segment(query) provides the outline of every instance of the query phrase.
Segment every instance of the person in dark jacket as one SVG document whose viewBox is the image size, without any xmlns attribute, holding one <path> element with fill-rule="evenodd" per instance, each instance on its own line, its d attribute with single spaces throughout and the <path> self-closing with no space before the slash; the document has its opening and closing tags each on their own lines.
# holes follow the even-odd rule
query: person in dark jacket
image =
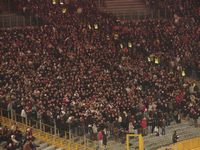
<svg viewBox="0 0 200 150">
<path fill-rule="evenodd" d="M 26 141 L 26 142 L 23 146 L 23 150 L 32 150 L 31 146 L 30 141 Z"/>
<path fill-rule="evenodd" d="M 164 135 L 166 134 L 165 129 L 166 125 L 166 121 L 164 117 L 162 120 L 161 127 L 162 131 L 161 129 L 161 134 Z"/>
<path fill-rule="evenodd" d="M 179 136 L 178 136 L 176 131 L 174 131 L 174 133 L 172 137 L 172 139 L 173 143 L 177 143 L 177 142 L 179 138 Z"/>
<path fill-rule="evenodd" d="M 106 149 L 107 143 L 107 129 L 105 127 L 102 133 L 103 133 L 103 143 L 104 149 Z"/>
</svg>

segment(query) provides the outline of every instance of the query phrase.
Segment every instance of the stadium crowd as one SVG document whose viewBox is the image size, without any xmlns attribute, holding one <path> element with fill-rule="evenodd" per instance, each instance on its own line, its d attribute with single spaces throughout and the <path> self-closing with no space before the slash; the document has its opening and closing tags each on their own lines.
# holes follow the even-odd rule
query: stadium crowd
<svg viewBox="0 0 200 150">
<path fill-rule="evenodd" d="M 169 20 L 161 18 L 157 19 L 133 20 L 131 21 L 121 20 L 110 15 L 99 12 L 92 1 L 67 1 L 63 4 L 54 4 L 48 0 L 28 0 L 22 4 L 15 0 L 15 4 L 22 13 L 30 13 L 39 16 L 43 19 L 45 24 L 39 27 L 29 27 L 13 29 L 0 29 L 0 71 L 0 107 L 9 110 L 13 109 L 18 114 L 25 118 L 30 118 L 34 120 L 41 120 L 46 124 L 52 125 L 56 124 L 60 131 L 79 129 L 80 135 L 84 131 L 91 134 L 91 135 L 97 135 L 98 131 L 107 128 L 111 136 L 120 136 L 120 134 L 130 132 L 147 134 L 152 133 L 157 129 L 160 129 L 159 134 L 165 134 L 165 126 L 174 120 L 179 124 L 182 117 L 190 117 L 196 122 L 200 113 L 200 95 L 198 87 L 196 85 L 185 80 L 185 75 L 196 75 L 200 78 L 200 47 L 199 37 L 200 31 L 198 18 L 199 14 L 198 0 L 192 0 L 191 9 L 183 8 L 181 16 L 174 8 L 174 16 Z M 95 140 L 96 136 L 91 136 Z"/>
</svg>

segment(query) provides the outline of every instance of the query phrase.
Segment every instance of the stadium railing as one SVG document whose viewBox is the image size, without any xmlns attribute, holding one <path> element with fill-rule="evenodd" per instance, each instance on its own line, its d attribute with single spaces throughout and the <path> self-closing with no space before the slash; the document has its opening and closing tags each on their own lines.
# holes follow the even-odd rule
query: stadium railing
<svg viewBox="0 0 200 150">
<path fill-rule="evenodd" d="M 88 139 L 84 136 L 83 137 L 79 137 L 79 143 L 75 141 L 77 141 L 77 137 L 68 132 L 65 131 L 65 132 L 63 137 L 60 137 L 58 129 L 52 126 L 42 123 L 41 121 L 31 120 L 28 118 L 24 118 L 14 112 L 3 109 L 0 108 L 0 121 L 2 124 L 7 126 L 10 127 L 15 123 L 17 123 L 17 125 L 22 132 L 25 132 L 27 128 L 32 128 L 33 130 L 33 135 L 38 139 L 44 141 L 57 147 L 63 148 L 69 150 L 96 150 L 97 145 L 95 142 Z"/>
<path fill-rule="evenodd" d="M 200 137 L 196 137 L 191 139 L 181 141 L 175 144 L 168 146 L 158 149 L 159 150 L 199 150 L 200 148 Z"/>
<path fill-rule="evenodd" d="M 197 138 L 194 138 L 187 140 L 182 141 L 175 144 L 173 146 L 174 149 L 182 150 L 186 149 L 184 150 L 188 149 L 186 150 L 191 150 L 197 148 L 199 148 L 200 146 L 200 137 L 195 137 Z"/>
</svg>

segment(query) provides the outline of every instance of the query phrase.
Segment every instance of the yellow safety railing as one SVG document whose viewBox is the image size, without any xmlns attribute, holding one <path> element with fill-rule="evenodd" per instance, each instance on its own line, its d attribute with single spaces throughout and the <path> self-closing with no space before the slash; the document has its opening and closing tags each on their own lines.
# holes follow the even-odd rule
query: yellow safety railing
<svg viewBox="0 0 200 150">
<path fill-rule="evenodd" d="M 167 150 L 165 149 L 172 150 L 200 150 L 200 137 L 195 137 L 197 138 L 194 138 L 186 140 L 181 141 L 175 144 L 173 144 L 169 146 L 157 149 L 160 150 Z"/>
<path fill-rule="evenodd" d="M 144 150 L 144 143 L 143 138 L 141 134 L 126 134 L 126 150 L 130 150 L 130 137 L 138 137 L 139 139 L 137 140 L 139 140 L 138 144 L 139 150 Z"/>
<path fill-rule="evenodd" d="M 65 130 L 65 136 L 60 138 L 58 130 L 53 127 L 43 123 L 36 121 L 26 119 L 28 118 L 23 118 L 20 116 L 16 114 L 11 114 L 6 110 L 0 109 L 0 120 L 1 124 L 5 125 L 9 127 L 12 127 L 13 124 L 17 123 L 17 125 L 22 132 L 25 132 L 27 128 L 32 128 L 33 130 L 33 135 L 38 139 L 46 142 L 57 147 L 62 148 L 65 150 L 96 150 L 96 143 L 86 138 L 82 138 L 82 144 L 77 143 L 72 139 L 74 138 L 69 138 L 69 132 L 66 132 Z M 32 127 L 31 125 L 32 123 L 30 122 L 34 122 L 35 126 Z"/>
<path fill-rule="evenodd" d="M 200 147 L 200 137 L 196 137 L 196 138 L 191 139 L 178 142 L 179 143 L 174 144 L 173 148 L 175 148 L 179 150 L 190 150 Z"/>
</svg>

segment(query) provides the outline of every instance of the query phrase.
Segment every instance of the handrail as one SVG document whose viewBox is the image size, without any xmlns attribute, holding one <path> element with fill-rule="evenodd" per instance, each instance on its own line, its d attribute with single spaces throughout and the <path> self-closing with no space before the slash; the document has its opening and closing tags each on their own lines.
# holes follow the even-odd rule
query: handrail
<svg viewBox="0 0 200 150">
<path fill-rule="evenodd" d="M 0 107 L 0 116 L 2 120 L 2 124 L 5 124 L 9 126 L 10 128 L 14 123 L 18 123 L 16 124 L 20 126 L 19 127 L 24 133 L 27 128 L 31 128 L 33 129 L 33 133 L 38 139 L 43 140 L 50 144 L 52 144 L 58 147 L 61 147 L 65 149 L 72 150 L 80 150 L 78 149 L 85 150 L 94 150 L 96 149 L 96 145 L 94 145 L 93 141 L 90 140 L 86 138 L 83 140 L 83 144 L 76 143 L 73 139 L 74 138 L 68 138 L 69 132 L 65 131 L 65 135 L 64 137 L 60 137 L 59 134 L 58 129 L 54 129 L 56 128 L 49 125 L 47 125 L 41 122 L 39 122 L 35 120 L 29 120 L 26 118 L 22 118 L 21 116 L 14 113 L 16 115 L 11 115 L 9 114 L 10 112 L 4 109 L 1 109 Z M 34 126 L 31 126 L 31 122 L 29 121 L 35 121 L 35 124 L 39 124 L 39 128 L 38 125 Z M 89 141 L 90 142 L 93 144 L 90 146 L 88 146 Z M 53 132 L 56 131 L 55 133 Z M 49 127 L 49 131 L 48 129 Z M 11 118 L 12 117 L 14 118 Z M 23 122 L 20 122 L 21 121 Z"/>
<path fill-rule="evenodd" d="M 177 150 L 181 149 L 179 150 L 185 149 L 189 150 L 190 149 L 195 149 L 200 147 L 200 136 L 196 137 L 193 138 L 184 140 L 183 140 L 171 145 L 157 149 L 160 150 L 167 150 L 165 149 L 172 150 Z"/>
<path fill-rule="evenodd" d="M 199 137 L 195 137 L 191 139 L 184 140 L 172 145 L 173 149 L 194 149 L 200 147 L 200 135 Z"/>
</svg>

